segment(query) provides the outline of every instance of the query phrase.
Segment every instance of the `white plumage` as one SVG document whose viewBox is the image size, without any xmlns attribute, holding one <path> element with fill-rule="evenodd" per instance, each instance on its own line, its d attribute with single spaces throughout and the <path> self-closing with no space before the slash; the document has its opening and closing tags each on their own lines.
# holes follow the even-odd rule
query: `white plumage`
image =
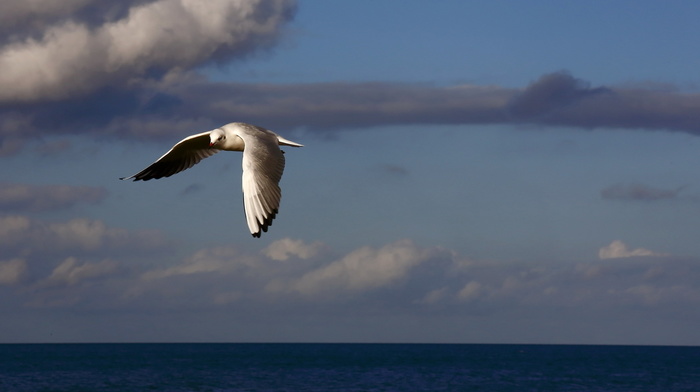
<svg viewBox="0 0 700 392">
<path fill-rule="evenodd" d="M 222 150 L 243 152 L 242 167 L 242 186 L 245 212 L 249 230 L 254 237 L 260 237 L 261 231 L 266 232 L 278 212 L 281 196 L 279 184 L 285 165 L 284 154 L 279 145 L 302 147 L 302 145 L 285 139 L 271 131 L 254 125 L 243 123 L 230 123 L 211 131 L 192 135 L 175 144 L 171 149 L 152 164 L 138 173 L 128 177 L 120 178 L 124 180 L 145 181 L 167 177 L 187 169 Z"/>
</svg>

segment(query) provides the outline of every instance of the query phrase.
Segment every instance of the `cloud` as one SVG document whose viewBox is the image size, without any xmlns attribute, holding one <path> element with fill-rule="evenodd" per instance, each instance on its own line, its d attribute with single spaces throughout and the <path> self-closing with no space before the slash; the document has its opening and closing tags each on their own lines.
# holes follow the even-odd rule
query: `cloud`
<svg viewBox="0 0 700 392">
<path fill-rule="evenodd" d="M 128 323 L 128 331 L 155 330 L 154 338 L 180 341 L 204 334 L 206 339 L 225 339 L 234 332 L 238 339 L 279 339 L 281 331 L 299 331 L 294 340 L 326 340 L 363 339 L 352 332 L 359 326 L 394 331 L 413 334 L 415 340 L 429 340 L 436 335 L 425 331 L 453 331 L 450 340 L 464 335 L 464 328 L 483 330 L 499 329 L 504 340 L 523 338 L 518 333 L 525 324 L 531 329 L 566 326 L 574 329 L 583 320 L 608 320 L 642 315 L 645 321 L 679 317 L 695 325 L 700 313 L 687 311 L 700 304 L 698 259 L 640 257 L 629 263 L 594 260 L 575 264 L 564 262 L 506 262 L 494 260 L 469 260 L 451 250 L 420 246 L 405 239 L 374 247 L 363 247 L 338 254 L 322 246 L 324 250 L 307 259 L 298 258 L 285 252 L 286 260 L 276 260 L 261 252 L 250 252 L 230 246 L 201 249 L 182 257 L 182 249 L 163 249 L 162 253 L 149 258 L 66 256 L 49 261 L 17 256 L 0 262 L 0 311 L 21 316 L 31 314 L 45 320 L 47 307 L 53 315 L 81 315 L 80 322 L 95 325 L 102 316 L 118 318 L 115 324 Z M 283 249 L 304 248 L 311 245 L 290 240 L 277 244 Z M 138 339 L 143 335 L 130 333 L 122 339 Z M 169 335 L 175 325 L 182 335 Z M 587 329 L 582 328 L 569 336 L 578 336 Z M 42 270 L 39 262 L 51 264 Z M 193 321 L 184 328 L 181 321 Z"/>
<path fill-rule="evenodd" d="M 439 87 L 423 84 L 379 83 L 248 84 L 210 81 L 195 72 L 196 62 L 214 61 L 220 57 L 218 49 L 190 55 L 198 60 L 190 63 L 174 58 L 189 53 L 165 54 L 149 63 L 154 55 L 124 59 L 123 71 L 118 69 L 105 75 L 103 66 L 97 65 L 98 71 L 86 71 L 85 86 L 75 83 L 67 90 L 57 87 L 59 94 L 50 101 L 32 101 L 8 90 L 6 104 L 0 103 L 0 153 L 7 155 L 18 152 L 27 136 L 51 133 L 55 135 L 91 134 L 128 139 L 173 139 L 173 135 L 184 135 L 218 126 L 236 119 L 259 124 L 274 130 L 304 129 L 322 135 L 353 128 L 392 125 L 423 124 L 451 125 L 458 124 L 522 124 L 546 127 L 560 126 L 590 129 L 601 128 L 663 130 L 700 134 L 700 94 L 678 91 L 653 85 L 595 86 L 565 72 L 547 73 L 524 88 L 466 85 Z M 271 45 L 285 19 L 279 14 L 275 31 L 268 36 Z M 234 50 L 227 54 L 237 59 L 239 54 Z M 30 84 L 51 83 L 33 79 Z M 56 87 L 65 76 L 56 77 Z M 288 9 L 278 4 L 277 12 Z M 50 95 L 51 88 L 40 90 Z M 169 45 L 164 45 L 157 50 L 166 50 Z"/>
<path fill-rule="evenodd" d="M 600 259 L 610 259 L 634 257 L 645 256 L 665 256 L 664 254 L 655 252 L 647 249 L 641 248 L 634 249 L 632 250 L 628 249 L 626 244 L 619 240 L 616 240 L 607 246 L 601 248 L 598 255 Z"/>
<path fill-rule="evenodd" d="M 266 283 L 278 277 L 296 271 L 297 266 L 270 260 L 260 255 L 250 254 L 232 246 L 222 246 L 200 250 L 178 262 L 165 267 L 157 266 L 141 271 L 128 288 L 125 297 L 137 302 L 142 306 L 161 307 L 159 306 L 204 308 L 234 304 L 253 304 L 266 301 L 268 294 L 265 290 Z M 276 302 L 284 299 L 278 297 Z"/>
<path fill-rule="evenodd" d="M 68 17 L 94 0 L 68 0 L 60 2 L 56 2 L 48 0 L 33 0 L 17 1 L 10 0 L 0 3 L 0 32 L 4 34 L 10 34 L 19 27 L 25 26 L 26 30 L 20 32 L 27 35 L 31 30 L 39 30 L 56 21 Z M 15 31 L 14 36 L 19 35 Z"/>
<path fill-rule="evenodd" d="M 250 278 L 272 279 L 286 273 L 297 273 L 309 265 L 305 263 L 278 263 L 293 258 L 300 260 L 307 260 L 317 257 L 326 246 L 319 242 L 308 244 L 300 240 L 294 240 L 287 237 L 273 242 L 261 251 L 261 255 L 254 255 L 245 253 L 233 246 L 227 246 L 215 247 L 199 250 L 182 262 L 170 267 L 150 270 L 144 273 L 142 277 L 147 280 L 163 279 L 169 277 L 212 273 L 223 274 L 233 274 Z"/>
<path fill-rule="evenodd" d="M 191 74 L 178 76 L 159 86 L 159 90 L 172 97 L 170 101 L 183 109 L 182 115 L 192 116 L 196 113 L 206 113 L 208 118 L 221 122 L 231 118 L 246 118 L 248 122 L 262 123 L 273 129 L 303 128 L 324 132 L 349 128 L 404 124 L 524 124 L 594 128 L 658 129 L 700 133 L 700 94 L 682 93 L 666 89 L 656 89 L 652 86 L 608 86 L 590 87 L 588 83 L 563 72 L 544 75 L 523 89 L 469 85 L 442 87 L 420 84 L 382 83 L 327 83 L 272 85 L 266 84 L 213 83 Z"/>
<path fill-rule="evenodd" d="M 246 263 L 249 259 L 246 255 L 241 255 L 236 249 L 227 247 L 215 247 L 217 248 L 205 249 L 197 252 L 181 264 L 163 269 L 157 269 L 149 271 L 143 274 L 142 278 L 148 280 L 161 279 L 174 276 L 199 274 L 208 273 L 225 273 L 233 271 L 239 266 Z"/>
<path fill-rule="evenodd" d="M 442 287 L 430 291 L 422 298 L 415 302 L 419 304 L 424 304 L 431 305 L 439 302 L 445 298 L 449 293 L 449 289 L 446 287 Z"/>
<path fill-rule="evenodd" d="M 144 272 L 140 277 L 147 282 L 175 279 L 203 279 L 222 280 L 220 284 L 225 284 L 225 293 L 231 293 L 231 287 L 238 287 L 231 298 L 252 297 L 271 297 L 286 298 L 294 292 L 309 297 L 361 296 L 366 293 L 390 286 L 411 278 L 411 272 L 421 264 L 427 264 L 445 256 L 445 252 L 432 248 L 422 249 L 406 239 L 388 244 L 380 248 L 362 247 L 335 259 L 324 244 L 317 242 L 308 244 L 298 240 L 282 239 L 272 243 L 258 255 L 245 253 L 233 247 L 218 247 L 200 250 L 180 263 L 164 268 L 156 268 Z M 221 296 L 220 292 L 212 294 L 213 298 L 229 298 L 228 294 Z M 249 288 L 245 296 L 238 293 L 243 287 Z M 425 272 L 425 276 L 430 276 L 431 272 Z M 206 289 L 211 291 L 214 286 L 210 286 Z"/>
<path fill-rule="evenodd" d="M 48 278 L 39 283 L 39 286 L 53 286 L 60 285 L 73 286 L 85 281 L 99 279 L 113 274 L 118 268 L 117 262 L 109 260 L 104 260 L 100 262 L 94 263 L 85 262 L 81 263 L 74 257 L 69 257 L 56 267 Z"/>
<path fill-rule="evenodd" d="M 0 216 L 0 265 L 0 286 L 13 286 L 19 290 L 13 298 L 16 303 L 36 307 L 50 306 L 54 307 L 73 306 L 80 303 L 93 303 L 99 299 L 112 304 L 119 303 L 119 297 L 140 281 L 139 277 L 145 268 L 144 262 L 155 262 L 160 258 L 172 257 L 173 243 L 157 231 L 127 229 L 110 227 L 98 220 L 78 218 L 62 222 L 47 222 L 20 215 Z M 93 286 L 93 281 L 101 284 Z"/>
<path fill-rule="evenodd" d="M 0 36 L 8 40 L 16 40 L 27 37 L 40 36 L 48 27 L 71 20 L 78 21 L 92 27 L 97 27 L 107 21 L 112 21 L 120 19 L 126 16 L 131 8 L 139 4 L 144 4 L 155 0 L 130 0 L 112 1 L 90 0 L 67 0 L 59 2 L 48 0 L 8 0 L 0 3 Z"/>
<path fill-rule="evenodd" d="M 79 218 L 62 223 L 51 223 L 41 228 L 43 233 L 48 240 L 52 239 L 57 243 L 64 246 L 74 247 L 87 250 L 93 250 L 107 246 L 114 247 L 122 245 L 129 241 L 130 234 L 126 229 L 109 228 L 101 221 Z"/>
<path fill-rule="evenodd" d="M 523 88 L 468 85 L 439 87 L 428 84 L 383 83 L 248 84 L 212 81 L 197 72 L 204 65 L 234 61 L 274 47 L 284 35 L 284 27 L 291 21 L 297 8 L 294 0 L 215 0 L 204 2 L 189 0 L 134 0 L 119 2 L 72 0 L 59 3 L 39 0 L 17 1 L 0 4 L 0 94 L 0 156 L 16 154 L 31 137 L 47 135 L 88 135 L 126 139 L 161 139 L 205 130 L 238 119 L 278 130 L 304 129 L 324 135 L 350 128 L 414 124 L 517 124 L 595 128 L 652 129 L 700 134 L 700 94 L 652 84 L 596 86 L 565 71 L 544 74 Z"/>
<path fill-rule="evenodd" d="M 608 200 L 639 201 L 654 201 L 672 199 L 677 198 L 683 187 L 671 190 L 660 189 L 641 184 L 615 184 L 606 188 L 601 191 L 601 198 Z"/>
<path fill-rule="evenodd" d="M 159 88 L 176 99 L 186 114 L 203 113 L 219 122 L 232 118 L 246 118 L 249 122 L 265 124 L 272 129 L 305 128 L 318 131 L 325 131 L 358 127 L 400 124 L 424 124 L 497 123 L 506 120 L 504 108 L 515 91 L 496 87 L 464 86 L 441 88 L 418 84 L 382 83 L 332 83 L 265 85 L 230 83 L 213 83 L 193 75 L 183 75 L 178 79 L 174 79 Z"/>
<path fill-rule="evenodd" d="M 72 143 L 67 140 L 57 140 L 43 143 L 39 145 L 36 149 L 37 152 L 44 157 L 58 155 L 63 152 L 68 151 L 72 147 Z"/>
<path fill-rule="evenodd" d="M 285 238 L 276 241 L 267 246 L 262 252 L 266 256 L 273 260 L 277 260 L 282 261 L 287 260 L 291 257 L 295 257 L 301 259 L 308 259 L 314 257 L 322 250 L 323 246 L 319 241 L 311 244 L 307 244 L 300 240 L 294 240 L 289 238 Z"/>
<path fill-rule="evenodd" d="M 5 261 L 0 261 L 0 285 L 9 285 L 14 284 L 19 282 L 19 281 L 25 273 L 27 268 L 27 264 L 25 260 L 18 258 Z"/>
<path fill-rule="evenodd" d="M 607 94 L 612 91 L 603 87 L 591 88 L 589 84 L 564 72 L 558 72 L 545 75 L 522 91 L 514 95 L 508 105 L 508 113 L 514 117 L 530 120 L 551 117 L 566 107 L 570 107 L 589 97 L 593 98 L 600 94 Z"/>
<path fill-rule="evenodd" d="M 92 26 L 84 20 L 60 17 L 54 24 L 39 23 L 43 29 L 41 33 L 11 40 L 0 47 L 0 102 L 28 102 L 63 99 L 84 95 L 106 86 L 132 83 L 140 79 L 157 78 L 174 69 L 189 69 L 207 62 L 243 56 L 274 43 L 281 27 L 293 15 L 294 3 L 286 0 L 261 0 L 249 1 L 215 0 L 204 2 L 185 0 L 158 0 L 150 2 L 136 2 L 117 20 L 102 20 L 102 25 Z M 64 16 L 88 2 L 72 1 L 63 6 L 48 7 L 44 13 L 35 10 L 43 9 L 44 4 L 29 8 L 12 3 L 8 15 L 28 18 L 35 17 L 45 22 L 51 21 L 51 16 Z"/>
<path fill-rule="evenodd" d="M 109 227 L 102 221 L 82 218 L 78 218 L 63 222 L 46 222 L 19 215 L 0 216 L 0 251 L 4 254 L 20 254 L 27 252 L 34 254 L 50 254 L 54 255 L 63 253 L 86 254 L 106 253 L 117 254 L 136 252 L 152 251 L 163 248 L 168 243 L 160 232 L 146 230 L 130 231 L 126 229 Z"/>
<path fill-rule="evenodd" d="M 408 240 L 397 241 L 378 249 L 367 247 L 359 248 L 334 261 L 324 245 L 319 242 L 308 244 L 298 240 L 282 239 L 272 243 L 258 255 L 245 253 L 233 247 L 219 247 L 200 250 L 176 265 L 145 271 L 141 277 L 144 281 L 168 281 L 176 278 L 180 283 L 183 279 L 203 279 L 212 282 L 205 290 L 212 293 L 210 297 L 216 302 L 245 298 L 251 300 L 271 297 L 279 300 L 291 298 L 290 294 L 296 293 L 308 297 L 329 299 L 338 296 L 361 296 L 366 293 L 389 286 L 409 277 L 410 271 L 420 264 L 429 261 L 437 252 L 433 249 L 421 249 Z"/>
<path fill-rule="evenodd" d="M 482 284 L 476 281 L 470 281 L 457 293 L 457 297 L 461 300 L 468 301 L 477 298 L 480 294 L 483 289 Z"/>
<path fill-rule="evenodd" d="M 394 164 L 385 163 L 387 164 L 379 164 L 372 168 L 373 172 L 377 172 L 386 176 L 393 177 L 404 177 L 409 175 L 410 173 L 409 169 L 408 169 L 403 166 Z"/>
<path fill-rule="evenodd" d="M 206 249 L 196 252 L 181 263 L 168 268 L 149 270 L 142 276 L 148 278 L 148 292 L 154 290 L 172 294 L 174 290 L 182 291 L 178 297 L 169 297 L 168 301 L 187 295 L 193 301 L 192 292 L 200 292 L 202 304 L 209 304 L 246 306 L 252 304 L 283 304 L 287 309 L 343 303 L 344 310 L 376 308 L 385 311 L 446 311 L 451 314 L 468 314 L 488 312 L 504 312 L 525 306 L 534 308 L 578 305 L 593 308 L 601 307 L 601 300 L 609 307 L 627 306 L 631 303 L 650 306 L 671 301 L 700 301 L 700 293 L 694 283 L 700 272 L 693 260 L 670 259 L 666 255 L 642 249 L 630 250 L 619 242 L 613 242 L 609 248 L 615 251 L 608 254 L 616 257 L 647 256 L 630 263 L 614 263 L 594 261 L 576 264 L 481 261 L 464 262 L 465 257 L 445 249 L 421 247 L 408 240 L 401 240 L 378 247 L 362 247 L 337 256 L 328 251 L 288 262 L 288 253 L 277 254 L 273 249 L 304 249 L 310 245 L 294 240 L 285 240 L 257 255 L 229 247 Z M 649 303 L 650 290 L 664 293 L 656 303 Z M 643 284 L 647 291 L 637 290 Z"/>
<path fill-rule="evenodd" d="M 32 211 L 42 211 L 63 209 L 72 207 L 77 204 L 82 203 L 87 203 L 94 204 L 100 202 L 106 198 L 107 192 L 104 188 L 100 187 L 77 186 L 61 185 L 35 185 L 4 183 L 0 183 L 0 211 L 11 211 L 15 212 Z"/>
<path fill-rule="evenodd" d="M 185 196 L 193 194 L 199 192 L 206 187 L 202 184 L 196 183 L 188 186 L 183 189 L 180 193 L 180 195 Z"/>
<path fill-rule="evenodd" d="M 431 252 L 417 248 L 410 240 L 401 240 L 378 249 L 367 247 L 360 248 L 348 254 L 339 260 L 307 273 L 291 284 L 292 289 L 306 295 L 314 295 L 322 292 L 331 293 L 341 291 L 355 292 L 379 288 L 405 278 L 411 269 L 428 259 Z"/>
</svg>

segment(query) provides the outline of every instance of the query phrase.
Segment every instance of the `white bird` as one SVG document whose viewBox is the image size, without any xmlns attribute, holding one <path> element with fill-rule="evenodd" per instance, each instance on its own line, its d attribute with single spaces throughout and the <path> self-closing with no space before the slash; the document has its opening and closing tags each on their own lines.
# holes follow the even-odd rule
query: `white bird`
<svg viewBox="0 0 700 392">
<path fill-rule="evenodd" d="M 187 169 L 222 150 L 243 152 L 242 165 L 242 185 L 245 213 L 249 229 L 253 237 L 260 237 L 261 231 L 266 232 L 278 212 L 281 196 L 279 184 L 285 165 L 284 153 L 278 145 L 303 147 L 303 145 L 285 139 L 269 130 L 250 124 L 233 122 L 210 131 L 189 136 L 177 143 L 166 153 L 151 165 L 134 175 L 120 179 L 124 180 L 145 181 L 167 177 Z"/>
</svg>

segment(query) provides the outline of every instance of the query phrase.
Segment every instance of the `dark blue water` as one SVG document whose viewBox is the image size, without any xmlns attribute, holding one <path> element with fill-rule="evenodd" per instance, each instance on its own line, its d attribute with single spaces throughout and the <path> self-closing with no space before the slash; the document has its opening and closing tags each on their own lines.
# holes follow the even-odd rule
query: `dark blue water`
<svg viewBox="0 0 700 392">
<path fill-rule="evenodd" d="M 410 344 L 34 344 L 0 345 L 0 391 L 329 391 L 643 391 L 700 391 L 700 347 L 587 346 L 537 345 L 432 345 Z"/>
</svg>

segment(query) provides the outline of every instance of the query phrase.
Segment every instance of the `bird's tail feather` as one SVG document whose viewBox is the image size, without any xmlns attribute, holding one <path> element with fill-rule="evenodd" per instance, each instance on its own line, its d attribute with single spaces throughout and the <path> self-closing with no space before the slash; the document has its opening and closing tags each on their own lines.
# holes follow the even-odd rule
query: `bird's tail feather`
<svg viewBox="0 0 700 392">
<path fill-rule="evenodd" d="M 278 140 L 278 144 L 281 145 L 297 147 L 303 147 L 303 145 L 301 144 L 296 143 L 286 139 L 280 136 L 277 136 Z"/>
</svg>

